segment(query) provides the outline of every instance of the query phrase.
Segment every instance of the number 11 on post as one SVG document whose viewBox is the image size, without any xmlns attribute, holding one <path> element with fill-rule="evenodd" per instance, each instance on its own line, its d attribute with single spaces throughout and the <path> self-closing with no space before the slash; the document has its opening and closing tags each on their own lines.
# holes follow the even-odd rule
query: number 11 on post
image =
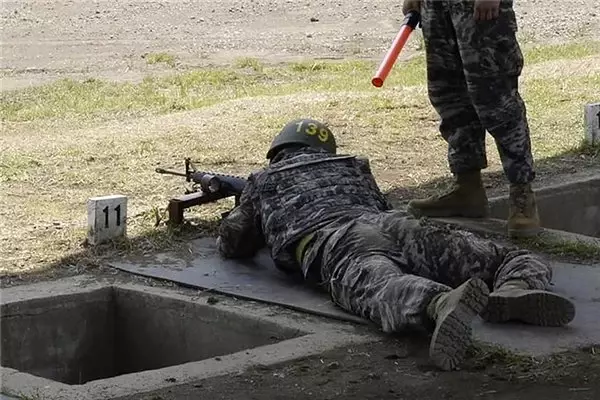
<svg viewBox="0 0 600 400">
<path fill-rule="evenodd" d="M 126 235 L 127 211 L 127 197 L 122 195 L 110 195 L 112 196 L 95 197 L 88 199 L 87 209 L 88 215 L 88 243 L 95 245 L 122 236 Z"/>
</svg>

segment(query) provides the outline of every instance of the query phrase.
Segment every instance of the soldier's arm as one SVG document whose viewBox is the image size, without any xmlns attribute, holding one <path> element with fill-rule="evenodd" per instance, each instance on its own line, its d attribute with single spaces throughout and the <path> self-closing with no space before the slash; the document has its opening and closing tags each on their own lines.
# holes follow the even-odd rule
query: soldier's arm
<svg viewBox="0 0 600 400">
<path fill-rule="evenodd" d="M 382 193 L 371 171 L 369 159 L 365 157 L 356 157 L 359 164 L 360 170 L 363 175 L 366 179 L 370 187 L 381 199 L 384 207 L 389 210 L 393 209 L 392 204 L 388 200 L 386 196 Z"/>
<path fill-rule="evenodd" d="M 240 204 L 232 210 L 228 216 L 223 220 L 219 228 L 219 235 L 217 239 L 217 248 L 221 255 L 226 258 L 250 258 L 254 256 L 258 250 L 264 246 L 265 242 L 261 229 L 256 220 L 256 215 L 252 199 L 255 193 L 255 186 L 251 177 L 240 197 Z"/>
</svg>

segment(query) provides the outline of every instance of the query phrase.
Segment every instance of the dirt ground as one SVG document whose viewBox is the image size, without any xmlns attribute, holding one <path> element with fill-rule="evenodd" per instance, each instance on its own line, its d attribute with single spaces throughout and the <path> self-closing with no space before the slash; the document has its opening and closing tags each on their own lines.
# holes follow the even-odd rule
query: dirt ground
<svg viewBox="0 0 600 400">
<path fill-rule="evenodd" d="M 348 56 L 381 59 L 396 34 L 402 17 L 401 0 L 343 1 L 305 0 L 301 1 L 281 0 L 126 1 L 122 0 L 86 2 L 81 1 L 3 0 L 0 11 L 0 24 L 2 28 L 2 88 L 6 90 L 47 82 L 65 76 L 91 76 L 122 80 L 137 80 L 149 72 L 169 71 L 168 67 L 148 66 L 142 56 L 148 53 L 164 52 L 176 57 L 178 68 L 189 68 L 200 65 L 226 63 L 240 57 L 255 57 L 265 61 L 277 62 L 300 58 L 344 58 Z M 600 37 L 600 14 L 596 0 L 516 0 L 521 43 L 561 41 L 584 37 Z M 414 49 L 420 44 L 415 35 L 409 46 Z"/>
<path fill-rule="evenodd" d="M 596 356 L 590 356 L 588 350 L 566 358 L 569 362 L 561 362 L 566 368 L 556 377 L 556 371 L 549 372 L 532 364 L 519 365 L 502 362 L 490 365 L 489 360 L 473 358 L 470 365 L 460 372 L 442 373 L 429 369 L 423 357 L 406 348 L 406 341 L 399 342 L 391 339 L 372 344 L 339 349 L 314 357 L 273 367 L 254 368 L 241 374 L 220 377 L 137 396 L 124 397 L 119 400 L 170 400 L 199 399 L 214 400 L 237 399 L 241 400 L 312 399 L 326 400 L 403 399 L 436 400 L 442 399 L 463 400 L 481 399 L 488 400 L 522 400 L 529 399 L 586 400 L 597 399 L 600 395 L 600 359 Z"/>
</svg>

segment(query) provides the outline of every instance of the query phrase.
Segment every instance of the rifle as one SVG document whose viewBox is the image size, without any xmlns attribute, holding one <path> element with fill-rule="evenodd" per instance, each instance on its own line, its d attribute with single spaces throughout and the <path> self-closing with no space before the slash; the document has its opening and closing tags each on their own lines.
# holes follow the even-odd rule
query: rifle
<svg viewBox="0 0 600 400">
<path fill-rule="evenodd" d="M 155 172 L 165 174 L 185 177 L 187 182 L 192 182 L 192 190 L 186 190 L 185 194 L 170 199 L 168 207 L 169 217 L 169 223 L 175 224 L 179 224 L 183 223 L 183 214 L 185 209 L 193 206 L 205 204 L 229 197 L 234 197 L 235 201 L 235 207 L 239 205 L 241 194 L 247 182 L 247 179 L 236 176 L 202 171 L 198 171 L 195 166 L 189 158 L 185 158 L 185 172 L 172 171 L 161 168 L 156 168 Z M 222 217 L 226 217 L 230 212 L 222 213 Z"/>
</svg>

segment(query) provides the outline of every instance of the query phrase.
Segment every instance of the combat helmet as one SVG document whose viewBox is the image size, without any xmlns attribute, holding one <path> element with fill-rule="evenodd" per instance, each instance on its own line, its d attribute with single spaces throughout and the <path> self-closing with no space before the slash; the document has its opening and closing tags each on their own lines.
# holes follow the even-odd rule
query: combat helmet
<svg viewBox="0 0 600 400">
<path fill-rule="evenodd" d="M 297 119 L 287 123 L 274 139 L 268 152 L 266 158 L 270 160 L 275 156 L 278 151 L 291 145 L 303 145 L 315 148 L 320 148 L 334 154 L 336 153 L 336 146 L 335 137 L 326 125 L 314 119 Z"/>
</svg>

